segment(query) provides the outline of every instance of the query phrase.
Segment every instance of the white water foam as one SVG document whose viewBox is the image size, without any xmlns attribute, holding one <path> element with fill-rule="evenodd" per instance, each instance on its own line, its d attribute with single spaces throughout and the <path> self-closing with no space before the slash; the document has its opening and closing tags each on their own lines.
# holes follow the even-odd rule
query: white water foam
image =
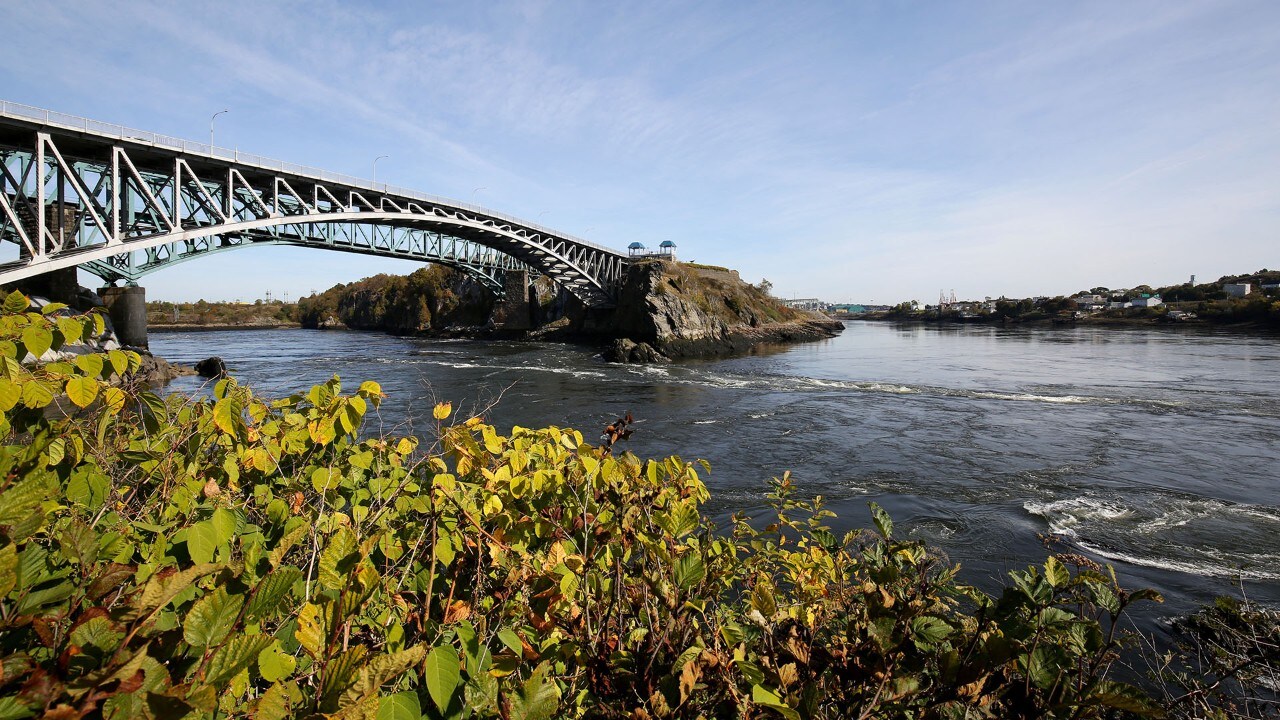
<svg viewBox="0 0 1280 720">
<path fill-rule="evenodd" d="M 1280 580 L 1280 552 L 1243 552 L 1225 553 L 1215 547 L 1206 545 L 1202 535 L 1197 540 L 1196 523 L 1200 521 L 1212 524 L 1230 521 L 1244 524 L 1237 531 L 1274 539 L 1280 530 L 1280 516 L 1273 508 L 1224 502 L 1220 500 L 1159 495 L 1147 499 L 1141 509 L 1118 500 L 1089 495 L 1046 502 L 1026 502 L 1023 509 L 1044 519 L 1053 533 L 1066 538 L 1082 549 L 1110 560 L 1201 576 L 1232 577 L 1255 580 Z"/>
</svg>

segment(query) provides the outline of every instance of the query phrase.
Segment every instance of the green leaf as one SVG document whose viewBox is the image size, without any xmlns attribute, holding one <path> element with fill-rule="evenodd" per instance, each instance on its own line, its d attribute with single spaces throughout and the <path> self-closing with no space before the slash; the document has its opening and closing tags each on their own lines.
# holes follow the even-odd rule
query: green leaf
<svg viewBox="0 0 1280 720">
<path fill-rule="evenodd" d="M 890 540 L 893 527 L 893 522 L 888 514 L 881 506 L 873 502 L 868 504 L 871 510 L 873 521 L 879 533 L 886 540 Z"/>
<path fill-rule="evenodd" d="M 7 412 L 13 408 L 21 399 L 22 395 L 22 386 L 7 379 L 0 378 L 0 413 Z"/>
<path fill-rule="evenodd" d="M 679 587 L 686 590 L 701 582 L 706 577 L 706 567 L 701 557 L 696 551 L 682 557 L 677 561 L 675 569 L 675 581 Z"/>
<path fill-rule="evenodd" d="M 189 555 L 192 561 L 199 564 L 213 562 L 218 544 L 218 532 L 211 521 L 206 520 L 194 524 L 186 529 L 186 544 Z"/>
<path fill-rule="evenodd" d="M 278 604 L 287 594 L 303 574 L 300 569 L 290 566 L 283 566 L 274 570 L 261 580 L 246 610 L 246 617 L 254 619 L 267 619 L 273 616 Z"/>
<path fill-rule="evenodd" d="M 550 662 L 542 662 L 525 682 L 519 691 L 508 695 L 510 709 L 509 720 L 550 720 L 555 717 L 559 706 L 560 696 L 559 688 L 555 682 L 547 677 L 551 669 Z"/>
<path fill-rule="evenodd" d="M 15 587 L 17 580 L 17 567 L 18 563 L 16 545 L 10 543 L 0 548 L 0 598 L 4 597 Z"/>
<path fill-rule="evenodd" d="M 73 644 L 82 648 L 92 648 L 99 657 L 104 657 L 115 650 L 125 634 L 116 628 L 106 617 L 98 616 L 90 619 L 77 626 L 70 634 L 70 639 Z"/>
<path fill-rule="evenodd" d="M 523 644 L 518 634 L 509 627 L 500 631 L 497 636 L 503 645 L 518 656 L 522 654 L 523 648 Z"/>
<path fill-rule="evenodd" d="M 1045 566 L 1045 577 L 1051 586 L 1056 587 L 1062 587 L 1070 582 L 1070 571 L 1054 556 L 1049 556 L 1046 561 Z"/>
<path fill-rule="evenodd" d="M 323 712 L 331 712 L 339 708 L 341 697 L 358 677 L 364 659 L 368 651 L 364 645 L 356 645 L 332 658 L 326 662 L 320 694 L 321 699 L 320 708 Z"/>
<path fill-rule="evenodd" d="M 107 352 L 107 357 L 115 374 L 123 376 L 129 370 L 129 357 L 123 350 L 114 349 Z"/>
<path fill-rule="evenodd" d="M 235 435 L 235 427 L 239 413 L 239 409 L 236 405 L 234 398 L 224 397 L 215 403 L 212 415 L 214 425 L 225 433 L 231 435 Z"/>
<path fill-rule="evenodd" d="M 97 533 L 87 525 L 77 520 L 70 523 L 62 532 L 59 538 L 63 553 L 74 560 L 84 568 L 92 567 L 97 561 L 99 549 Z"/>
<path fill-rule="evenodd" d="M 283 684 L 273 684 L 259 699 L 253 716 L 255 720 L 286 720 L 293 717 L 292 706 L 288 692 Z"/>
<path fill-rule="evenodd" d="M 22 312 L 28 308 L 30 304 L 27 298 L 20 292 L 15 290 L 6 296 L 3 305 L 4 312 L 14 314 Z"/>
<path fill-rule="evenodd" d="M 288 553 L 312 528 L 304 522 L 299 522 L 296 526 L 286 532 L 286 533 L 273 549 L 268 557 L 270 564 L 274 567 L 278 567 Z"/>
<path fill-rule="evenodd" d="M 80 342 L 84 326 L 81 322 L 72 318 L 60 317 L 55 320 L 58 330 L 62 335 L 65 343 L 70 344 Z"/>
<path fill-rule="evenodd" d="M 785 704 L 779 695 L 761 685 L 757 684 L 752 687 L 752 702 L 774 710 L 790 720 L 800 720 L 800 715 L 796 710 Z"/>
<path fill-rule="evenodd" d="M 102 356 L 97 354 L 88 354 L 75 357 L 72 363 L 87 376 L 94 378 L 98 377 L 101 373 L 104 366 L 104 361 Z"/>
<path fill-rule="evenodd" d="M 136 604 L 122 619 L 134 620 L 166 605 L 177 595 L 192 585 L 195 581 L 204 576 L 225 569 L 225 564 L 206 563 L 196 565 L 185 570 L 162 577 L 154 576 L 147 582 Z"/>
<path fill-rule="evenodd" d="M 351 569 L 358 557 L 354 554 L 358 547 L 357 541 L 353 533 L 347 527 L 342 527 L 330 537 L 328 543 L 321 555 L 319 563 L 319 581 L 322 586 L 331 589 L 339 590 L 345 587 Z"/>
<path fill-rule="evenodd" d="M 292 675 L 296 667 L 296 658 L 283 650 L 279 641 L 275 640 L 258 654 L 258 666 L 261 677 L 268 682 L 275 683 L 288 678 Z"/>
<path fill-rule="evenodd" d="M 402 692 L 391 695 L 380 697 L 376 720 L 420 720 L 423 714 L 417 694 L 413 692 Z"/>
<path fill-rule="evenodd" d="M 29 380 L 22 385 L 22 394 L 23 402 L 27 407 L 35 409 L 46 407 L 54 400 L 54 392 L 45 382 L 33 380 Z"/>
<path fill-rule="evenodd" d="M 376 695 L 382 686 L 399 678 L 411 667 L 418 665 L 426 654 L 426 647 L 420 644 L 398 652 L 376 655 L 362 668 L 357 679 L 346 692 L 345 703 L 353 704 Z"/>
<path fill-rule="evenodd" d="M 39 309 L 42 315 L 49 315 L 68 308 L 67 304 L 59 302 L 50 302 Z"/>
<path fill-rule="evenodd" d="M 210 660 L 204 676 L 204 684 L 219 689 L 256 659 L 261 651 L 274 640 L 268 636 L 236 636 L 217 649 Z"/>
<path fill-rule="evenodd" d="M 86 376 L 77 376 L 69 379 L 66 384 L 65 389 L 68 398 L 76 405 L 81 408 L 85 408 L 92 403 L 97 396 L 99 389 L 99 384 L 97 380 Z"/>
<path fill-rule="evenodd" d="M 224 587 L 219 586 L 195 603 L 183 621 L 184 639 L 190 644 L 197 647 L 210 647 L 218 645 L 225 639 L 235 623 L 243 603 L 243 597 L 229 595 Z"/>
<path fill-rule="evenodd" d="M 53 335 L 47 328 L 42 325 L 30 325 L 23 330 L 22 337 L 23 344 L 26 348 L 35 358 L 39 359 L 52 345 L 53 339 Z"/>
<path fill-rule="evenodd" d="M 952 629 L 947 623 L 936 617 L 922 616 L 911 619 L 910 626 L 915 644 L 922 649 L 928 649 L 945 639 Z"/>
<path fill-rule="evenodd" d="M 210 519 L 210 523 L 214 528 L 216 532 L 216 540 L 219 545 L 230 542 L 235 536 L 236 529 L 239 523 L 239 518 L 235 512 L 226 508 L 219 508 L 214 510 Z"/>
<path fill-rule="evenodd" d="M 430 696 L 438 709 L 442 712 L 446 712 L 453 695 L 460 682 L 460 659 L 455 649 L 449 645 L 443 645 L 433 649 L 427 657 L 425 664 L 425 679 Z"/>
</svg>

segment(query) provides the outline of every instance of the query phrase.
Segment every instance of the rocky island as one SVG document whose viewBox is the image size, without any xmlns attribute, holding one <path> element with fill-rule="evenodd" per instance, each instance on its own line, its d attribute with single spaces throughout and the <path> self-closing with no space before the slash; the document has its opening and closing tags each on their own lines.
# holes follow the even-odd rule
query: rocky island
<svg viewBox="0 0 1280 720">
<path fill-rule="evenodd" d="M 298 300 L 299 320 L 303 327 L 378 330 L 404 335 L 524 338 L 601 344 L 605 359 L 617 362 L 657 362 L 695 358 L 720 357 L 748 352 L 757 346 L 817 340 L 832 337 L 843 330 L 843 322 L 788 307 L 759 287 L 743 281 L 737 272 L 725 268 L 655 258 L 631 264 L 615 308 L 592 309 L 541 277 L 529 287 L 529 331 L 507 331 L 494 321 L 497 308 L 491 296 L 463 273 L 441 266 L 430 266 L 406 276 L 378 275 Z"/>
</svg>

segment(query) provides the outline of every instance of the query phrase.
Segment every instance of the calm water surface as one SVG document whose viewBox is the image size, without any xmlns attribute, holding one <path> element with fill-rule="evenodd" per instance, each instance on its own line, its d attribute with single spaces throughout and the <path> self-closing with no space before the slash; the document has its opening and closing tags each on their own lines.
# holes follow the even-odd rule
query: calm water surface
<svg viewBox="0 0 1280 720">
<path fill-rule="evenodd" d="M 642 421 L 627 448 L 644 457 L 673 454 L 710 461 L 711 514 L 722 522 L 735 511 L 760 511 L 767 479 L 789 469 L 804 491 L 827 497 L 841 528 L 869 526 L 868 500 L 884 504 L 903 531 L 945 550 L 972 583 L 991 588 L 1006 571 L 1044 558 L 1037 533 L 1055 532 L 1073 549 L 1114 565 L 1127 586 L 1154 586 L 1167 596 L 1166 606 L 1146 614 L 1145 623 L 1192 607 L 1242 582 L 1252 598 L 1280 606 L 1280 337 L 1162 329 L 1005 329 L 982 326 L 931 327 L 852 322 L 840 338 L 729 360 L 656 366 L 620 366 L 603 363 L 591 349 L 551 344 L 424 340 L 353 332 L 286 330 L 152 334 L 152 350 L 173 361 L 189 363 L 221 354 L 238 378 L 265 394 L 287 394 L 340 374 L 351 389 L 364 379 L 377 379 L 390 396 L 374 422 L 397 434 L 428 426 L 434 402 L 447 399 L 465 411 L 482 410 L 499 426 L 574 426 L 592 438 L 605 423 L 630 409 Z M 183 378 L 171 388 L 191 392 L 201 389 L 199 378 Z"/>
</svg>

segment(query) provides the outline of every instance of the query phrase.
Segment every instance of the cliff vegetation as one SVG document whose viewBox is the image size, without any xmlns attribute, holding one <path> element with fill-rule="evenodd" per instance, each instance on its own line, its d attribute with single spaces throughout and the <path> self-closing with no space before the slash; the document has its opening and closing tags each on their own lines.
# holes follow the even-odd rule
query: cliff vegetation
<svg viewBox="0 0 1280 720">
<path fill-rule="evenodd" d="M 302 298 L 298 303 L 298 318 L 303 327 L 311 328 L 343 326 L 359 330 L 381 330 L 397 334 L 411 334 L 456 325 L 482 325 L 487 321 L 493 305 L 492 296 L 462 272 L 440 265 L 431 265 L 405 276 L 382 274 L 351 283 L 335 286 L 322 293 Z"/>
</svg>

